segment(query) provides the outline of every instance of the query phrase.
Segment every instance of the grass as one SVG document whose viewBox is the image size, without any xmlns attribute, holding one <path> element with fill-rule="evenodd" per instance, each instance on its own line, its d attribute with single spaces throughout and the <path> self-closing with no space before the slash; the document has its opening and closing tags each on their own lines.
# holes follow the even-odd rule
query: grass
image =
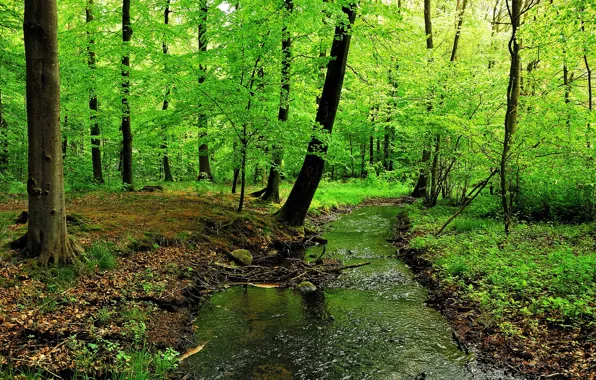
<svg viewBox="0 0 596 380">
<path fill-rule="evenodd" d="M 87 255 L 89 258 L 88 266 L 91 270 L 96 267 L 102 270 L 110 270 L 116 268 L 117 264 L 116 256 L 114 252 L 115 248 L 114 245 L 109 243 L 100 241 L 101 242 L 94 242 L 86 251 Z"/>
<path fill-rule="evenodd" d="M 436 231 L 445 220 L 454 212 L 454 208 L 443 206 L 426 209 L 417 204 L 410 206 L 409 213 L 418 236 L 411 241 L 412 247 L 424 251 L 442 280 L 458 288 L 463 296 L 478 306 L 482 312 L 489 316 L 486 324 L 499 326 L 502 331 L 510 335 L 529 333 L 538 328 L 538 321 L 544 321 L 564 327 L 570 325 L 594 325 L 596 320 L 596 240 L 593 234 L 596 224 L 568 225 L 548 223 L 525 224 L 515 223 L 510 236 L 504 235 L 502 221 L 483 218 L 484 208 L 491 199 L 483 199 L 477 207 L 473 206 L 458 219 L 439 237 L 427 233 Z"/>
</svg>

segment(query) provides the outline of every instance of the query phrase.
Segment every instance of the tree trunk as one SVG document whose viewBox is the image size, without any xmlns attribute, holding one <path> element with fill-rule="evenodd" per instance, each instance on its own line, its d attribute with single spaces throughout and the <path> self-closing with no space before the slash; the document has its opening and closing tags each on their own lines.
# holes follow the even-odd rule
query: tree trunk
<svg viewBox="0 0 596 380">
<path fill-rule="evenodd" d="M 284 125 L 288 121 L 290 101 L 289 96 L 290 92 L 291 64 L 291 46 L 292 40 L 290 34 L 287 29 L 287 25 L 284 24 L 282 31 L 282 58 L 281 81 L 280 104 L 278 115 L 278 121 Z M 280 146 L 273 146 L 273 163 L 270 169 L 266 190 L 262 197 L 262 199 L 276 203 L 280 203 L 279 191 L 280 177 L 280 173 L 283 157 L 283 153 Z M 286 13 L 284 19 L 287 20 L 293 10 L 293 0 L 284 0 L 285 11 Z"/>
<path fill-rule="evenodd" d="M 427 205 L 432 207 L 436 205 L 439 193 L 438 189 L 439 177 L 439 159 L 441 140 L 440 136 L 437 136 L 435 140 L 435 147 L 431 169 L 431 186 L 430 191 L 427 192 L 427 196 L 426 201 Z"/>
<path fill-rule="evenodd" d="M 167 135 L 167 131 L 164 126 L 164 132 L 163 141 L 161 146 L 163 153 L 163 159 L 164 181 L 167 182 L 173 182 L 174 180 L 171 171 L 168 152 Z M 166 28 L 169 23 L 170 6 L 171 0 L 166 0 L 166 6 L 164 12 L 164 24 Z M 169 108 L 169 101 L 170 89 L 168 85 L 166 91 L 164 98 L 162 106 L 162 110 L 165 111 Z M 162 44 L 162 51 L 165 57 L 168 55 L 168 47 L 165 35 Z M 165 72 L 168 72 L 168 68 L 165 66 Z"/>
<path fill-rule="evenodd" d="M 123 138 L 122 143 L 122 178 L 124 186 L 129 190 L 133 190 L 132 157 L 132 136 L 130 114 L 130 107 L 128 99 L 130 91 L 130 81 L 129 77 L 130 67 L 130 44 L 132 32 L 130 13 L 130 0 L 123 0 L 122 13 L 122 37 L 124 52 L 122 59 L 122 112 L 121 129 Z"/>
<path fill-rule="evenodd" d="M 2 95 L 1 88 L 0 91 L 0 173 L 5 173 L 8 168 L 8 134 L 7 132 L 8 126 L 4 118 L 3 110 Z"/>
<path fill-rule="evenodd" d="M 464 12 L 465 12 L 468 0 L 463 0 L 463 4 L 462 5 L 461 10 L 458 10 L 458 17 L 456 33 L 454 39 L 454 41 L 450 60 L 451 62 L 455 62 L 457 58 L 457 52 L 463 21 Z"/>
<path fill-rule="evenodd" d="M 383 155 L 383 166 L 385 170 L 389 170 L 390 164 L 390 160 L 389 156 L 390 150 L 390 136 L 388 128 L 386 128 L 384 136 Z"/>
<path fill-rule="evenodd" d="M 370 166 L 373 166 L 374 164 L 374 137 L 371 135 L 369 139 L 369 162 Z"/>
<path fill-rule="evenodd" d="M 243 139 L 241 149 L 241 171 L 240 169 L 241 175 L 241 190 L 239 204 L 237 211 L 242 213 L 243 207 L 245 194 L 246 176 L 246 172 L 247 150 L 247 142 Z M 244 136 L 246 136 L 246 123 L 243 128 L 244 130 Z"/>
<path fill-rule="evenodd" d="M 60 119 L 60 81 L 57 36 L 57 8 L 55 0 L 26 0 L 24 22 L 23 26 L 26 58 L 26 83 L 28 134 L 28 176 L 27 187 L 29 206 L 29 221 L 27 234 L 20 241 L 28 253 L 39 257 L 40 264 L 45 265 L 51 262 L 56 263 L 66 263 L 76 261 L 76 255 L 81 250 L 68 238 L 66 223 L 61 146 Z"/>
<path fill-rule="evenodd" d="M 88 57 L 88 67 L 90 70 L 90 81 L 91 87 L 89 93 L 90 125 L 92 162 L 93 172 L 93 178 L 96 183 L 103 184 L 104 182 L 102 170 L 101 153 L 100 147 L 101 141 L 98 136 L 100 135 L 100 127 L 97 119 L 98 107 L 98 101 L 96 93 L 95 68 L 96 68 L 96 55 L 94 49 L 94 45 L 95 43 L 93 35 L 90 29 L 94 27 L 89 24 L 94 20 L 93 11 L 93 0 L 87 0 L 86 15 L 86 21 L 88 29 L 87 33 L 88 41 L 87 49 Z"/>
<path fill-rule="evenodd" d="M 520 25 L 522 0 L 511 0 L 511 12 L 510 16 L 512 28 L 512 34 L 509 43 L 509 49 L 511 60 L 508 89 L 507 92 L 507 108 L 504 126 L 504 140 L 500 168 L 501 197 L 504 215 L 504 225 L 506 234 L 509 234 L 512 214 L 512 196 L 510 192 L 510 185 L 508 161 L 510 153 L 512 138 L 516 130 L 517 125 L 518 105 L 520 94 L 520 57 L 519 53 L 521 48 L 519 41 L 517 39 L 517 32 Z"/>
<path fill-rule="evenodd" d="M 417 198 L 422 198 L 426 197 L 428 179 L 427 178 L 426 168 L 424 168 L 426 162 L 430 159 L 431 155 L 430 150 L 423 150 L 422 159 L 423 169 L 420 171 L 417 183 L 411 195 Z M 426 46 L 429 51 L 434 49 L 432 29 L 431 6 L 431 0 L 424 0 L 424 16 L 426 39 Z M 432 111 L 432 105 L 429 101 L 428 110 Z"/>
<path fill-rule="evenodd" d="M 352 3 L 348 6 L 343 6 L 342 10 L 349 20 L 349 25 L 340 25 L 336 26 L 330 55 L 336 58 L 329 62 L 321 98 L 316 117 L 316 125 L 322 125 L 324 132 L 332 133 L 333 126 L 339 103 L 345 72 L 351 38 L 350 29 L 356 18 L 356 5 Z M 290 225 L 299 226 L 303 224 L 309 208 L 322 176 L 325 161 L 322 156 L 326 154 L 328 148 L 326 144 L 315 137 L 312 137 L 302 168 L 286 202 L 277 215 L 277 219 Z"/>
<path fill-rule="evenodd" d="M 209 150 L 207 142 L 204 141 L 200 143 L 198 150 L 199 160 L 199 172 L 197 180 L 213 180 L 213 178 L 210 167 Z M 198 29 L 198 43 L 199 53 L 207 51 L 208 44 L 206 38 L 207 17 L 208 9 L 206 0 L 201 0 L 200 10 L 201 14 Z M 204 140 L 207 136 L 208 119 L 202 110 L 199 114 L 198 119 L 199 139 Z M 198 80 L 199 86 L 205 81 L 206 69 L 200 62 L 199 69 L 199 76 Z"/>
</svg>

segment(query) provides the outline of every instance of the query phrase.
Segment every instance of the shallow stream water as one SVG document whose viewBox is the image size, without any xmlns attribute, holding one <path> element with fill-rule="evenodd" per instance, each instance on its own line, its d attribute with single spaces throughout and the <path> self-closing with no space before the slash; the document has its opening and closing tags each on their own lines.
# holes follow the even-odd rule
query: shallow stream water
<svg viewBox="0 0 596 380">
<path fill-rule="evenodd" d="M 395 248 L 385 240 L 390 236 L 399 208 L 386 206 L 370 206 L 358 209 L 332 223 L 325 237 L 328 241 L 326 256 L 339 258 L 346 264 L 370 261 L 370 265 L 345 271 L 341 277 L 315 293 L 303 294 L 290 290 L 234 287 L 216 294 L 201 307 L 196 321 L 198 341 L 205 345 L 203 349 L 183 362 L 181 369 L 188 378 L 199 379 L 485 379 L 511 379 L 498 371 L 481 370 L 476 365 L 472 355 L 467 355 L 458 349 L 449 326 L 439 312 L 426 306 L 427 291 L 413 279 L 411 271 L 395 257 Z M 320 254 L 322 247 L 312 247 L 306 252 L 307 256 Z"/>
</svg>

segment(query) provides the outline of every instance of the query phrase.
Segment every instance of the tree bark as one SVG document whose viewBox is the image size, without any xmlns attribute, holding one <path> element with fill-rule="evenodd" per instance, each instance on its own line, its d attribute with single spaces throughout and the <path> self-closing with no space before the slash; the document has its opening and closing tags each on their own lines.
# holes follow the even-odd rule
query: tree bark
<svg viewBox="0 0 596 380">
<path fill-rule="evenodd" d="M 93 0 L 87 0 L 86 15 L 86 21 L 88 29 L 87 33 L 88 41 L 87 49 L 88 57 L 88 67 L 90 70 L 90 79 L 91 87 L 89 93 L 90 125 L 92 162 L 93 172 L 93 178 L 96 183 L 103 184 L 104 182 L 102 168 L 101 149 L 100 151 L 101 140 L 99 139 L 100 129 L 97 117 L 98 109 L 98 101 L 96 91 L 95 71 L 96 67 L 96 56 L 94 48 L 95 43 L 93 35 L 90 30 L 93 26 L 91 24 L 94 19 L 93 10 Z"/>
<path fill-rule="evenodd" d="M 129 77 L 130 69 L 130 53 L 129 53 L 131 37 L 133 32 L 131 27 L 130 8 L 130 0 L 123 0 L 122 13 L 122 37 L 124 53 L 122 59 L 122 70 L 121 74 L 122 78 L 122 113 L 121 128 L 123 140 L 122 141 L 122 178 L 124 186 L 129 190 L 133 190 L 132 155 L 132 136 L 130 114 L 130 107 L 128 99 L 130 91 L 130 81 Z"/>
<path fill-rule="evenodd" d="M 285 23 L 282 29 L 282 58 L 281 81 L 280 104 L 278 115 L 278 121 L 284 125 L 286 124 L 289 114 L 290 100 L 289 96 L 290 92 L 291 64 L 291 49 L 292 39 Z M 283 159 L 283 152 L 279 146 L 274 146 L 272 155 L 273 161 L 269 174 L 266 190 L 262 197 L 262 199 L 276 203 L 280 202 L 279 190 L 280 180 L 280 171 Z M 285 14 L 284 18 L 286 23 L 293 10 L 293 0 L 284 0 Z"/>
<path fill-rule="evenodd" d="M 508 161 L 511 149 L 512 137 L 516 131 L 517 123 L 519 96 L 520 98 L 520 57 L 519 53 L 521 48 L 519 41 L 517 39 L 517 32 L 521 22 L 521 12 L 522 0 L 511 0 L 510 16 L 512 28 L 512 32 L 508 47 L 511 58 L 509 81 L 507 92 L 507 108 L 504 126 L 504 136 L 503 149 L 501 157 L 500 172 L 501 198 L 504 215 L 504 225 L 506 234 L 509 234 L 510 230 L 512 214 L 512 196 L 510 192 L 510 181 L 508 177 L 509 172 Z"/>
<path fill-rule="evenodd" d="M 356 18 L 356 6 L 353 2 L 350 6 L 343 6 L 342 10 L 349 20 L 349 25 L 340 25 L 336 26 L 330 55 L 335 58 L 328 63 L 326 77 L 315 121 L 317 125 L 322 125 L 324 131 L 331 134 L 338 107 L 343 83 L 351 38 L 350 29 Z M 325 161 L 323 157 L 326 153 L 328 148 L 324 142 L 313 136 L 309 144 L 306 157 L 300 172 L 287 200 L 277 215 L 277 219 L 290 225 L 297 226 L 303 225 L 307 213 L 322 176 Z"/>
<path fill-rule="evenodd" d="M 199 144 L 198 152 L 199 158 L 199 172 L 197 180 L 214 180 L 211 172 L 209 156 L 209 150 L 207 142 L 204 141 Z M 207 47 L 208 45 L 206 37 L 207 19 L 208 9 L 206 0 L 201 0 L 200 5 L 200 9 L 201 15 L 198 28 L 198 43 L 199 53 L 207 51 Z M 198 120 L 199 138 L 204 140 L 207 136 L 208 119 L 201 109 L 199 113 Z M 205 82 L 206 69 L 200 62 L 199 69 L 199 76 L 198 80 L 199 86 Z"/>
<path fill-rule="evenodd" d="M 167 131 L 164 126 L 164 132 L 163 141 L 161 146 L 163 153 L 163 159 L 164 181 L 167 182 L 173 182 L 174 180 L 171 171 L 168 152 L 167 135 Z M 170 4 L 171 2 L 170 0 L 166 0 L 166 6 L 164 12 L 164 24 L 165 26 L 169 25 Z M 169 108 L 169 101 L 170 89 L 168 84 L 166 91 L 163 102 L 162 106 L 162 110 L 165 111 Z M 162 51 L 165 57 L 168 55 L 168 47 L 165 35 L 162 44 Z M 165 72 L 168 72 L 167 67 L 166 68 Z"/>
<path fill-rule="evenodd" d="M 23 26 L 26 58 L 26 83 L 28 134 L 28 176 L 27 187 L 29 206 L 29 221 L 27 234 L 20 240 L 25 246 L 25 250 L 30 254 L 38 257 L 41 264 L 74 262 L 79 249 L 68 237 L 66 223 L 61 145 L 60 120 L 60 81 L 57 36 L 57 6 L 55 0 L 26 0 Z"/>
</svg>

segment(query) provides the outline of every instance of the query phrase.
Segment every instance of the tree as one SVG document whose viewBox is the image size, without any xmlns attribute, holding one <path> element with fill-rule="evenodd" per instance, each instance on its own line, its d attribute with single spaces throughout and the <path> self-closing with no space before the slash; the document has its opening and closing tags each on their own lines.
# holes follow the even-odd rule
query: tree
<svg viewBox="0 0 596 380">
<path fill-rule="evenodd" d="M 199 18 L 198 33 L 198 42 L 199 54 L 206 51 L 208 44 L 206 39 L 208 6 L 206 0 L 202 0 L 200 4 L 200 10 L 201 14 Z M 208 144 L 204 141 L 202 141 L 199 146 L 199 170 L 198 179 L 199 181 L 203 179 L 213 180 L 213 177 L 211 173 Z M 207 117 L 201 110 L 198 117 L 199 138 L 204 140 L 207 136 Z M 206 71 L 203 63 L 200 63 L 199 76 L 198 80 L 199 86 L 204 83 L 205 79 Z"/>
<path fill-rule="evenodd" d="M 63 180 L 60 123 L 60 80 L 58 56 L 57 27 L 57 6 L 55 0 L 26 0 L 25 6 L 24 22 L 23 26 L 25 43 L 28 138 L 28 174 L 27 187 L 29 206 L 29 219 L 28 230 L 21 242 L 25 242 L 26 251 L 30 254 L 38 257 L 43 266 L 49 263 L 64 263 L 76 261 L 76 257 L 80 250 L 69 238 L 67 232 Z"/>
<path fill-rule="evenodd" d="M 2 92 L 0 88 L 0 175 L 6 171 L 8 164 L 8 136 L 7 132 L 8 126 L 4 119 L 2 97 Z"/>
<path fill-rule="evenodd" d="M 130 115 L 130 107 L 128 98 L 130 91 L 130 52 L 129 52 L 132 33 L 130 10 L 130 0 L 123 0 L 122 13 L 122 38 L 124 53 L 122 57 L 122 69 L 121 73 L 122 79 L 122 116 L 121 121 L 122 143 L 122 180 L 125 187 L 130 190 L 133 190 L 132 155 L 132 135 Z"/>
<path fill-rule="evenodd" d="M 511 149 L 512 139 L 517 127 L 518 107 L 520 92 L 520 56 L 521 44 L 517 37 L 517 33 L 521 23 L 521 14 L 522 0 L 511 0 L 511 4 L 509 11 L 512 29 L 511 36 L 508 46 L 511 59 L 509 75 L 509 82 L 507 90 L 507 106 L 504 127 L 504 139 L 501 157 L 500 172 L 501 198 L 504 215 L 504 221 L 505 231 L 508 235 L 510 231 L 512 212 L 512 196 L 510 192 L 510 185 L 508 161 Z M 507 1 L 508 8 L 510 2 Z"/>
<path fill-rule="evenodd" d="M 100 134 L 100 129 L 97 117 L 98 107 L 98 101 L 96 93 L 95 77 L 96 61 L 96 55 L 94 49 L 95 41 L 93 37 L 92 32 L 88 29 L 87 33 L 88 37 L 88 44 L 87 48 L 88 56 L 88 64 L 91 74 L 90 79 L 91 87 L 89 93 L 89 108 L 90 112 L 92 155 L 93 177 L 96 182 L 100 184 L 104 183 L 102 168 L 101 150 L 100 149 L 101 141 L 98 137 Z M 93 10 L 93 0 L 88 0 L 86 10 L 86 22 L 89 29 L 92 28 L 90 24 L 94 21 Z"/>
<path fill-rule="evenodd" d="M 289 114 L 290 100 L 291 53 L 291 49 L 292 39 L 285 23 L 282 28 L 282 57 L 281 80 L 280 103 L 278 115 L 278 121 L 286 126 Z M 270 170 L 266 189 L 262 197 L 263 199 L 276 203 L 280 203 L 279 191 L 280 177 L 280 173 L 283 157 L 283 153 L 280 146 L 274 146 L 272 155 L 273 161 Z M 293 0 L 284 0 L 286 20 L 294 8 Z"/>
<path fill-rule="evenodd" d="M 330 54 L 332 58 L 327 67 L 327 71 L 315 122 L 322 126 L 322 130 L 331 134 L 340 99 L 346 67 L 351 38 L 350 30 L 356 18 L 356 4 L 342 6 L 342 11 L 348 21 L 336 26 Z M 299 226 L 303 224 L 309 208 L 322 176 L 325 162 L 323 155 L 327 152 L 328 146 L 317 137 L 313 136 L 309 144 L 305 159 L 297 179 L 286 202 L 278 212 L 277 219 L 290 225 Z"/>
<path fill-rule="evenodd" d="M 163 159 L 164 181 L 169 182 L 173 182 L 174 180 L 171 171 L 168 153 L 167 137 L 167 133 L 164 133 L 162 146 L 161 147 L 163 151 Z M 166 27 L 169 23 L 170 5 L 170 0 L 166 0 L 166 5 L 164 11 L 164 24 Z M 169 100 L 168 98 L 171 92 L 170 87 L 168 86 L 165 94 L 162 106 L 162 110 L 165 111 L 169 108 Z M 168 55 L 168 46 L 166 40 L 165 35 L 162 44 L 162 51 L 165 57 Z M 167 66 L 166 69 L 167 72 Z"/>
<path fill-rule="evenodd" d="M 432 28 L 431 5 L 431 0 L 424 0 L 424 17 L 426 40 L 426 47 L 428 51 L 432 51 L 434 49 Z M 418 198 L 424 198 L 427 193 L 427 185 L 428 181 L 426 172 L 426 168 L 423 167 L 419 173 L 418 180 L 412 193 L 412 196 Z M 424 148 L 421 162 L 424 167 L 429 160 L 431 157 L 431 152 Z M 429 111 L 432 110 L 432 103 L 429 101 L 427 108 Z M 429 62 L 433 59 L 429 58 Z"/>
</svg>

